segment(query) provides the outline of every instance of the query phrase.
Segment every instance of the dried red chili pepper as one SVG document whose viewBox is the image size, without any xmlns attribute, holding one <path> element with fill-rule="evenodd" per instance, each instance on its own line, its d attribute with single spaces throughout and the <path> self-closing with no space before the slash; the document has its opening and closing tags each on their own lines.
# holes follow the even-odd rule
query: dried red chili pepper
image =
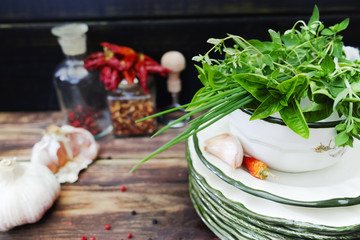
<svg viewBox="0 0 360 240">
<path fill-rule="evenodd" d="M 104 66 L 105 66 L 107 62 L 105 58 L 105 54 L 102 52 L 97 52 L 90 54 L 84 61 L 84 67 L 89 70 L 95 70 L 99 69 Z"/>
<path fill-rule="evenodd" d="M 100 76 L 100 81 L 104 83 L 105 90 L 106 89 L 112 91 L 116 90 L 121 80 L 120 76 L 118 71 L 108 66 L 104 66 L 101 71 Z"/>
<path fill-rule="evenodd" d="M 120 46 L 113 44 L 105 42 L 102 42 L 101 45 L 102 46 L 106 48 L 115 53 L 123 55 L 127 55 L 136 53 L 133 49 L 128 47 L 122 46 Z"/>
<path fill-rule="evenodd" d="M 107 64 L 113 68 L 119 71 L 123 71 L 129 68 L 127 67 L 125 62 L 122 60 L 120 60 L 114 56 L 112 57 L 107 60 Z"/>
<path fill-rule="evenodd" d="M 136 76 L 136 73 L 134 69 L 131 69 L 127 70 L 123 72 L 124 76 L 124 77 L 128 83 L 129 84 L 133 84 L 134 80 Z"/>
<path fill-rule="evenodd" d="M 122 79 L 125 79 L 129 84 L 133 83 L 135 78 L 137 77 L 144 92 L 146 95 L 148 93 L 147 86 L 147 82 L 148 74 L 159 74 L 164 76 L 171 70 L 164 68 L 153 59 L 144 54 L 138 54 L 131 48 L 108 43 L 103 41 L 101 45 L 104 49 L 104 53 L 100 52 L 94 53 L 88 56 L 88 57 L 85 61 L 85 68 L 92 70 L 101 69 L 100 79 L 104 84 L 106 89 L 112 91 L 116 90 Z"/>
<path fill-rule="evenodd" d="M 139 81 L 141 87 L 144 93 L 146 94 L 148 93 L 147 84 L 148 73 L 146 69 L 145 65 L 143 61 L 139 62 L 138 62 L 135 67 Z"/>
</svg>

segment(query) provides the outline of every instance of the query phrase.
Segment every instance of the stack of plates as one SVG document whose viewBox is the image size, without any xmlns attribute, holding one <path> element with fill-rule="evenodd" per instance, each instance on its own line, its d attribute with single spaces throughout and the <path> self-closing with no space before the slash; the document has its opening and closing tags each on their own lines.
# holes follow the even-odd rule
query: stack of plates
<svg viewBox="0 0 360 240">
<path fill-rule="evenodd" d="M 260 180 L 250 175 L 245 168 L 233 169 L 227 164 L 203 150 L 205 140 L 222 133 L 229 132 L 228 125 L 228 119 L 224 118 L 188 140 L 187 147 L 187 157 L 190 174 L 189 178 L 190 194 L 196 211 L 208 227 L 218 236 L 222 239 L 334 239 L 360 239 L 360 175 L 358 171 L 360 167 L 360 157 L 352 155 L 331 167 L 316 171 L 296 174 L 272 171 L 277 177 Z"/>
</svg>

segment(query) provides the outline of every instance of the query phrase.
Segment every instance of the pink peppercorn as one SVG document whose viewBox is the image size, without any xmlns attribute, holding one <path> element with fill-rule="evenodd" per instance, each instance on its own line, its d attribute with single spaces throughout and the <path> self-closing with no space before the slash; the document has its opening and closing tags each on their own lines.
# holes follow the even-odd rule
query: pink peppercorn
<svg viewBox="0 0 360 240">
<path fill-rule="evenodd" d="M 82 236 L 81 239 L 82 240 L 87 240 L 87 237 L 86 236 Z"/>
<path fill-rule="evenodd" d="M 108 230 L 112 227 L 111 226 L 107 224 L 106 226 L 105 224 L 105 229 Z"/>
<path fill-rule="evenodd" d="M 96 240 L 96 238 L 94 237 L 90 237 L 89 240 Z"/>
<path fill-rule="evenodd" d="M 120 189 L 120 191 L 125 192 L 126 191 L 126 187 L 125 186 L 121 186 Z"/>
<path fill-rule="evenodd" d="M 127 238 L 132 238 L 132 234 L 130 233 L 128 233 L 127 236 Z"/>
</svg>

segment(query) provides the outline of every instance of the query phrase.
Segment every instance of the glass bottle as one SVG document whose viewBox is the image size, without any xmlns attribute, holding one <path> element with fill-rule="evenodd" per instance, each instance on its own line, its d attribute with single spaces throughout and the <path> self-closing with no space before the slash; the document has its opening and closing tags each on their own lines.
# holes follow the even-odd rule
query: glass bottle
<svg viewBox="0 0 360 240">
<path fill-rule="evenodd" d="M 150 89 L 150 94 L 145 94 L 139 84 L 137 79 L 135 79 L 133 84 L 128 84 L 127 81 L 123 80 L 116 91 L 109 93 L 108 98 L 108 103 L 111 115 L 113 126 L 113 132 L 116 137 L 138 136 L 151 134 L 155 132 L 157 127 L 156 118 L 151 118 L 147 120 L 136 122 L 136 121 L 148 116 L 155 114 L 155 96 Z"/>
<path fill-rule="evenodd" d="M 106 92 L 102 84 L 99 80 L 99 74 L 96 72 L 91 72 L 84 68 L 84 60 L 86 56 L 86 33 L 89 27 L 85 24 L 67 24 L 52 28 L 52 33 L 58 37 L 58 41 L 66 58 L 63 62 L 59 64 L 54 73 L 54 83 L 58 98 L 61 110 L 64 116 L 66 123 L 75 127 L 81 127 L 87 129 L 96 137 L 101 137 L 112 131 L 112 125 L 106 99 Z"/>
</svg>

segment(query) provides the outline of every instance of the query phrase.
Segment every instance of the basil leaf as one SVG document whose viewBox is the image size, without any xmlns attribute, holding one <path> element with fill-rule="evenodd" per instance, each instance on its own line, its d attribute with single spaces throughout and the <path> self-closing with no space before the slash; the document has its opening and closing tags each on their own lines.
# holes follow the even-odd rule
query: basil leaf
<svg viewBox="0 0 360 240">
<path fill-rule="evenodd" d="M 233 76 L 234 80 L 240 84 L 244 89 L 250 93 L 253 97 L 262 102 L 264 101 L 268 94 L 268 91 L 266 87 L 268 82 L 267 78 L 265 76 L 249 73 L 241 73 Z"/>
<path fill-rule="evenodd" d="M 348 27 L 350 19 L 349 21 L 349 18 L 347 18 L 340 23 L 339 24 L 338 30 L 337 32 L 343 31 L 344 30 Z"/>
<path fill-rule="evenodd" d="M 304 116 L 307 122 L 316 122 L 326 118 L 330 116 L 333 111 L 332 110 L 332 105 L 330 101 L 328 104 L 319 104 L 314 102 L 311 104 L 306 108 L 303 111 Z"/>
<path fill-rule="evenodd" d="M 273 43 L 264 41 L 265 42 L 262 42 L 258 40 L 249 40 L 248 42 L 257 49 L 261 52 L 264 53 L 268 53 L 274 50 L 274 46 Z"/>
<path fill-rule="evenodd" d="M 343 131 L 339 133 L 335 136 L 334 141 L 335 139 L 335 144 L 338 146 L 342 146 L 346 144 L 349 140 L 349 135 L 344 131 Z"/>
<path fill-rule="evenodd" d="M 264 64 L 270 67 L 270 69 L 274 69 L 274 66 L 273 61 L 270 55 L 268 54 L 264 54 L 266 55 L 262 55 L 262 60 Z"/>
<path fill-rule="evenodd" d="M 273 30 L 269 29 L 270 36 L 274 45 L 276 48 L 280 48 L 282 45 L 281 36 L 280 38 L 280 33 L 276 32 Z"/>
<path fill-rule="evenodd" d="M 277 88 L 281 93 L 286 95 L 286 99 L 288 100 L 294 93 L 297 96 L 301 96 L 303 92 L 307 87 L 309 83 L 308 79 L 307 79 L 306 75 L 302 74 L 303 75 L 298 75 L 281 83 L 277 86 Z"/>
<path fill-rule="evenodd" d="M 272 96 L 273 95 L 268 95 L 267 97 L 259 106 L 254 112 L 251 117 L 250 120 L 261 119 L 268 117 L 282 109 L 284 107 L 280 104 L 280 100 L 279 99 Z"/>
<path fill-rule="evenodd" d="M 297 100 L 296 99 L 292 99 L 289 103 L 289 105 L 280 110 L 280 115 L 283 120 L 287 126 L 297 134 L 306 139 L 308 139 L 310 133 L 309 128 L 305 120 L 305 118 L 302 112 L 299 104 Z"/>
<path fill-rule="evenodd" d="M 312 15 L 308 23 L 308 26 L 310 26 L 315 22 L 319 21 L 319 11 L 317 5 L 315 5 L 313 11 Z"/>
<path fill-rule="evenodd" d="M 327 28 L 326 28 L 322 30 L 321 33 L 322 35 L 329 36 L 336 34 L 331 30 Z"/>
<path fill-rule="evenodd" d="M 321 66 L 322 70 L 329 74 L 333 73 L 335 69 L 335 64 L 332 58 L 330 57 L 332 56 L 326 55 L 321 64 Z"/>
<path fill-rule="evenodd" d="M 203 70 L 207 67 L 204 66 L 206 64 L 203 64 L 203 67 L 204 68 L 202 68 L 197 65 L 195 65 L 196 68 L 199 74 L 198 77 L 201 82 L 204 86 L 207 86 L 208 84 L 206 77 L 205 70 Z"/>
<path fill-rule="evenodd" d="M 342 89 L 344 90 L 340 92 L 336 97 L 333 104 L 333 111 L 336 111 L 336 108 L 338 104 L 342 101 L 343 101 L 344 97 L 345 99 L 348 94 L 349 94 L 350 90 L 351 89 L 346 88 L 344 89 Z"/>
<path fill-rule="evenodd" d="M 223 40 L 222 39 L 210 38 L 207 40 L 207 44 L 208 43 L 216 45 L 220 44 Z"/>
</svg>

